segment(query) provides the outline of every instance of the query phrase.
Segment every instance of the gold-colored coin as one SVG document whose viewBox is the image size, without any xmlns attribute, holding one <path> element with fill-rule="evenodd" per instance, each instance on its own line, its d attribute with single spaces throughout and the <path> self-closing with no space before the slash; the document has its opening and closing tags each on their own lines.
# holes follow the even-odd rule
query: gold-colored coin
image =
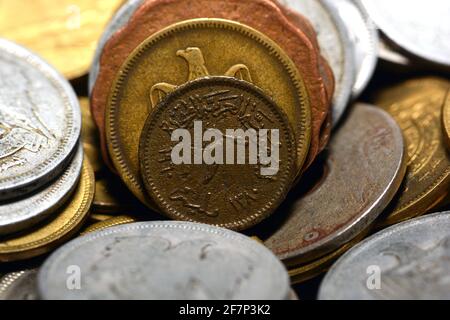
<svg viewBox="0 0 450 320">
<path fill-rule="evenodd" d="M 446 193 L 450 184 L 450 157 L 446 149 L 446 143 L 443 135 L 442 122 L 442 111 L 450 85 L 449 81 L 433 78 L 427 78 L 408 81 L 379 93 L 375 103 L 390 113 L 401 127 L 405 137 L 408 154 L 407 160 L 408 172 L 396 198 L 388 210 L 386 218 L 379 222 L 379 227 L 395 224 L 404 220 L 421 215 L 433 208 Z"/>
<path fill-rule="evenodd" d="M 447 145 L 450 151 L 450 88 L 447 94 L 443 108 L 443 125 L 445 138 Z"/>
<path fill-rule="evenodd" d="M 140 135 L 148 114 L 161 99 L 184 83 L 210 75 L 219 76 L 231 76 L 251 82 L 264 91 L 286 114 L 290 123 L 294 129 L 297 146 L 297 173 L 300 169 L 308 152 L 311 132 L 311 119 L 309 101 L 303 81 L 295 65 L 277 44 L 259 32 L 242 24 L 220 19 L 197 19 L 182 22 L 168 27 L 150 37 L 133 52 L 121 68 L 112 87 L 106 111 L 106 129 L 108 148 L 115 167 L 131 191 L 143 202 L 148 204 L 140 174 L 138 154 Z"/>
<path fill-rule="evenodd" d="M 95 223 L 87 227 L 80 235 L 84 235 L 89 233 L 106 229 L 112 227 L 125 224 L 133 223 L 139 221 L 135 218 L 130 216 L 123 215 L 121 216 L 113 217 L 109 219 Z"/>
<path fill-rule="evenodd" d="M 40 55 L 54 66 L 69 79 L 76 78 L 87 73 L 91 63 L 97 43 L 107 23 L 123 0 L 32 0 L 0 0 L 0 36 L 9 39 L 25 46 Z"/>
<path fill-rule="evenodd" d="M 4 262 L 20 260 L 31 258 L 46 253 L 50 251 L 74 235 L 81 226 L 87 217 L 90 206 L 94 197 L 94 174 L 89 162 L 85 156 L 83 167 L 79 184 L 73 196 L 66 205 L 54 213 L 52 217 L 36 227 L 23 233 L 5 237 L 2 238 L 0 244 L 0 261 Z"/>
<path fill-rule="evenodd" d="M 95 183 L 95 195 L 92 209 L 97 213 L 101 213 L 116 214 L 125 210 L 130 209 L 132 200 L 132 196 L 130 195 L 128 190 L 118 181 L 113 177 L 102 177 L 104 178 L 97 179 Z"/>
<path fill-rule="evenodd" d="M 95 173 L 101 171 L 104 166 L 103 161 L 101 157 L 99 140 L 98 133 L 97 129 L 91 115 L 89 104 L 89 99 L 85 97 L 80 97 L 79 100 L 82 116 L 82 127 L 81 136 L 83 144 L 83 148 L 86 155 Z"/>
</svg>

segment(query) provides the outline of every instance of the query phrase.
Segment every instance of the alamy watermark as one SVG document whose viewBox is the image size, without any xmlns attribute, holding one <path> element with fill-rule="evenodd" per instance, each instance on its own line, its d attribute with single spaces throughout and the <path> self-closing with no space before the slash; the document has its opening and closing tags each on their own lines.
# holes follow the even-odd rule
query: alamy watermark
<svg viewBox="0 0 450 320">
<path fill-rule="evenodd" d="M 261 175 L 266 176 L 273 176 L 277 174 L 279 170 L 279 158 L 280 138 L 278 129 L 248 129 L 244 131 L 243 129 L 227 129 L 223 132 L 217 129 L 211 128 L 204 131 L 202 121 L 194 121 L 193 131 L 195 135 L 192 137 L 191 132 L 186 129 L 176 129 L 172 132 L 171 139 L 172 142 L 179 142 L 172 148 L 171 155 L 172 163 L 176 165 L 187 164 L 202 165 L 200 164 L 213 165 L 241 165 L 248 164 L 261 166 L 260 171 Z M 203 143 L 207 143 L 206 147 Z"/>
</svg>

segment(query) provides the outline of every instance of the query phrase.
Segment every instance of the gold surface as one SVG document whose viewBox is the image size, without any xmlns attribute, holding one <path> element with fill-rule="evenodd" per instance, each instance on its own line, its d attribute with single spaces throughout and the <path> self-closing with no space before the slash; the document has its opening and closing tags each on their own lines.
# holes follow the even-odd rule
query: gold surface
<svg viewBox="0 0 450 320">
<path fill-rule="evenodd" d="M 443 108 L 443 125 L 445 138 L 447 145 L 447 146 L 450 151 L 450 88 L 447 94 L 446 99 Z"/>
<path fill-rule="evenodd" d="M 111 16 L 124 0 L 0 0 L 0 36 L 9 39 L 22 45 L 39 54 L 68 78 L 72 79 L 87 73 L 94 55 L 98 40 Z"/>
<path fill-rule="evenodd" d="M 379 223 L 380 227 L 391 225 L 423 214 L 432 209 L 447 192 L 450 182 L 450 157 L 447 151 L 442 126 L 442 110 L 450 85 L 448 81 L 435 78 L 420 79 L 408 81 L 392 88 L 385 90 L 378 95 L 375 103 L 390 113 L 399 124 L 404 134 L 408 153 L 407 158 L 408 172 L 396 198 L 388 210 L 388 215 Z"/>
<path fill-rule="evenodd" d="M 95 173 L 99 172 L 105 166 L 101 157 L 99 140 L 98 133 L 97 129 L 91 115 L 89 104 L 89 99 L 85 97 L 79 97 L 79 101 L 82 115 L 82 127 L 81 136 L 83 144 L 83 148 L 85 153 L 88 158 L 91 165 Z"/>
<path fill-rule="evenodd" d="M 47 253 L 62 243 L 68 240 L 81 226 L 87 216 L 91 204 L 94 196 L 94 173 L 88 161 L 85 156 L 81 177 L 79 184 L 73 196 L 65 206 L 53 214 L 50 218 L 31 230 L 27 230 L 20 234 L 0 238 L 0 262 L 5 262 L 26 259 Z"/>
<path fill-rule="evenodd" d="M 285 111 L 296 134 L 297 148 L 297 167 L 301 168 L 308 152 L 311 135 L 311 112 L 305 87 L 301 77 L 292 61 L 274 42 L 255 30 L 238 23 L 217 19 L 195 19 L 173 25 L 150 37 L 132 53 L 122 67 L 112 87 L 106 111 L 106 130 L 108 146 L 114 165 L 130 190 L 144 203 L 151 206 L 146 199 L 144 189 L 140 175 L 138 153 L 140 135 L 150 108 L 155 85 L 159 85 L 159 92 L 163 92 L 172 86 L 179 86 L 189 80 L 209 75 L 224 75 L 235 65 L 245 65 L 248 69 L 253 83 L 266 92 Z M 191 47 L 199 48 L 204 56 L 186 56 L 186 51 Z M 161 86 L 162 82 L 169 86 Z"/>
<path fill-rule="evenodd" d="M 132 223 L 139 221 L 135 218 L 130 216 L 124 216 L 126 215 L 122 216 L 113 217 L 109 219 L 95 223 L 87 227 L 80 235 L 84 235 L 93 232 L 102 230 L 115 226 Z"/>
</svg>

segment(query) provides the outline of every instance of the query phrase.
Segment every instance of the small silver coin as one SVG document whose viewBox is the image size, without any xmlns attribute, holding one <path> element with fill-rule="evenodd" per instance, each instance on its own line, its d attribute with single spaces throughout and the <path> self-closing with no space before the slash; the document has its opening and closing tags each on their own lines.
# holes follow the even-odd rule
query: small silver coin
<svg viewBox="0 0 450 320">
<path fill-rule="evenodd" d="M 70 84 L 56 71 L 40 58 L 22 47 L 0 38 L 0 201 L 22 196 L 39 188 L 61 174 L 68 164 L 80 136 L 81 116 L 78 100 Z"/>
<path fill-rule="evenodd" d="M 38 300 L 39 298 L 37 290 L 37 279 L 38 269 L 33 269 L 31 270 L 27 270 L 9 273 L 0 278 L 0 300 Z"/>
<path fill-rule="evenodd" d="M 450 14 L 450 1 L 446 0 L 398 0 L 394 1 L 388 0 L 360 0 L 375 23 L 383 32 L 386 36 L 403 49 L 415 56 L 427 61 L 448 67 L 450 67 L 450 24 L 448 21 Z"/>
<path fill-rule="evenodd" d="M 177 300 L 208 299 L 288 299 L 290 291 L 289 277 L 285 268 L 268 249 L 258 242 L 235 232 L 213 226 L 184 222 L 142 222 L 114 227 L 86 235 L 70 242 L 59 249 L 45 262 L 38 276 L 38 287 L 40 295 L 43 299 L 105 299 L 109 300 L 122 299 L 173 299 Z M 80 275 L 73 283 L 78 286 L 78 290 L 70 290 L 67 285 L 68 269 L 75 276 Z"/>
<path fill-rule="evenodd" d="M 363 6 L 358 1 L 350 0 L 334 0 L 339 15 L 344 23 L 350 36 L 351 42 L 353 46 L 356 68 L 356 76 L 352 94 L 353 98 L 357 98 L 364 90 L 373 76 L 378 58 L 378 45 L 379 39 L 378 30 L 370 18 Z"/>
<path fill-rule="evenodd" d="M 340 299 L 370 300 L 393 299 L 409 299 L 413 300 L 428 299 L 435 300 L 450 299 L 450 212 L 444 212 L 411 220 L 388 228 L 370 237 L 353 248 L 340 258 L 325 277 L 320 287 L 319 298 L 323 300 Z"/>
<path fill-rule="evenodd" d="M 43 189 L 36 192 L 30 196 L 25 197 L 19 200 L 6 201 L 0 203 L 0 235 L 4 235 L 16 232 L 33 226 L 46 218 L 50 214 L 63 205 L 73 192 L 79 179 L 81 172 L 83 160 L 83 150 L 81 145 L 80 145 L 74 158 L 63 174 L 48 186 Z"/>
<path fill-rule="evenodd" d="M 309 19 L 317 33 L 319 44 L 323 55 L 329 63 L 335 76 L 336 86 L 333 101 L 333 127 L 337 124 L 339 120 L 342 116 L 351 98 L 355 75 L 355 60 L 349 35 L 341 18 L 337 13 L 337 9 L 331 0 L 327 0 L 281 0 L 280 3 L 289 8 L 300 13 Z"/>
<path fill-rule="evenodd" d="M 114 34 L 120 29 L 127 24 L 127 23 L 136 10 L 140 7 L 144 0 L 128 0 L 123 4 L 115 14 L 106 27 L 98 43 L 94 56 L 88 79 L 88 84 L 89 94 L 91 94 L 95 84 L 97 78 L 99 73 L 100 63 L 101 56 L 105 45 L 113 34 Z"/>
<path fill-rule="evenodd" d="M 291 203 L 283 213 L 286 218 L 277 230 L 263 243 L 288 265 L 296 265 L 317 259 L 343 246 L 366 230 L 388 205 L 399 188 L 406 171 L 405 150 L 402 131 L 390 115 L 376 107 L 357 103 L 352 109 L 347 119 L 331 139 L 329 146 L 329 154 L 325 173 L 311 191 Z"/>
</svg>

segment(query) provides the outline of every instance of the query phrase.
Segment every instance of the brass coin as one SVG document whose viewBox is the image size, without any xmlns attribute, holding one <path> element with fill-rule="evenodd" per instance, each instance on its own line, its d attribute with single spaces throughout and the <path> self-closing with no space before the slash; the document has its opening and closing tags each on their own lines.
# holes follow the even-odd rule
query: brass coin
<svg viewBox="0 0 450 320">
<path fill-rule="evenodd" d="M 98 222 L 87 227 L 80 235 L 84 235 L 89 233 L 106 229 L 112 227 L 125 224 L 137 222 L 138 221 L 135 217 L 127 216 L 123 215 L 123 216 L 112 217 L 112 218 L 102 221 Z"/>
<path fill-rule="evenodd" d="M 450 148 L 450 88 L 447 94 L 446 99 L 443 108 L 443 125 L 445 138 L 447 145 L 448 148 Z"/>
<path fill-rule="evenodd" d="M 94 55 L 96 45 L 105 25 L 123 0 L 100 0 L 96 1 L 86 0 L 16 0 L 14 1 L 0 1 L 0 35 L 6 38 L 21 44 L 37 53 L 47 60 L 67 78 L 72 79 L 87 73 Z"/>
<path fill-rule="evenodd" d="M 295 176 L 295 147 L 292 130 L 283 112 L 259 89 L 250 83 L 227 77 L 209 77 L 189 82 L 169 95 L 156 108 L 147 119 L 142 133 L 139 151 L 142 177 L 147 191 L 162 213 L 174 219 L 205 223 L 236 230 L 246 229 L 254 225 L 272 213 L 284 199 Z M 268 145 L 279 145 L 278 153 L 272 149 L 273 154 L 279 154 L 274 160 L 279 166 L 270 175 L 264 171 L 269 168 L 258 159 L 251 164 L 246 160 L 238 164 L 236 160 L 238 151 L 229 154 L 229 146 L 237 150 L 234 139 L 229 139 L 233 134 L 227 130 L 238 130 L 245 131 L 250 127 L 256 135 L 248 137 L 242 145 L 250 145 L 249 141 L 258 141 L 261 146 L 260 129 L 268 130 L 266 137 L 272 137 Z M 192 137 L 183 151 L 176 151 L 189 159 L 179 164 L 172 159 L 178 143 L 171 140 L 175 130 L 182 128 Z M 214 128 L 215 135 L 211 144 L 202 143 L 200 135 Z M 250 159 L 252 151 L 250 146 L 241 159 Z M 208 154 L 215 155 L 208 165 L 205 159 Z M 278 132 L 279 142 L 274 140 L 273 132 Z M 257 151 L 253 149 L 253 154 L 262 154 L 261 147 Z"/>
<path fill-rule="evenodd" d="M 125 210 L 130 209 L 132 201 L 133 201 L 132 196 L 126 188 L 121 182 L 116 180 L 115 177 L 103 177 L 96 180 L 95 185 L 95 195 L 92 208 L 95 212 L 100 213 L 116 214 Z"/>
<path fill-rule="evenodd" d="M 53 217 L 35 228 L 24 233 L 14 235 L 1 238 L 0 247 L 0 262 L 16 261 L 30 258 L 47 253 L 71 237 L 81 226 L 88 214 L 88 212 L 94 196 L 94 173 L 86 157 L 85 157 L 81 176 L 79 184 L 71 200 L 61 209 L 54 213 Z"/>
<path fill-rule="evenodd" d="M 432 78 L 411 80 L 381 92 L 376 99 L 376 104 L 382 107 L 391 114 L 400 126 L 404 134 L 408 153 L 407 158 L 407 174 L 396 198 L 388 210 L 386 217 L 379 223 L 379 227 L 390 225 L 426 213 L 446 193 L 450 184 L 450 157 L 446 149 L 446 144 L 442 132 L 442 115 L 443 105 L 450 86 L 448 81 Z"/>
<path fill-rule="evenodd" d="M 106 130 L 109 153 L 119 174 L 131 191 L 143 202 L 148 204 L 139 172 L 138 149 L 138 141 L 148 114 L 159 100 L 178 86 L 192 80 L 210 75 L 222 75 L 233 76 L 252 82 L 270 96 L 285 113 L 294 129 L 297 145 L 297 173 L 302 166 L 308 152 L 311 135 L 311 120 L 308 96 L 301 77 L 292 61 L 273 41 L 257 31 L 244 25 L 230 21 L 218 19 L 194 19 L 175 24 L 155 34 L 142 43 L 129 57 L 122 67 L 112 87 L 106 112 Z"/>
<path fill-rule="evenodd" d="M 81 136 L 83 144 L 83 148 L 86 155 L 95 173 L 99 172 L 105 166 L 101 157 L 99 140 L 98 133 L 97 129 L 91 115 L 89 103 L 89 99 L 85 97 L 79 97 L 79 99 L 82 117 L 82 125 Z"/>
</svg>

